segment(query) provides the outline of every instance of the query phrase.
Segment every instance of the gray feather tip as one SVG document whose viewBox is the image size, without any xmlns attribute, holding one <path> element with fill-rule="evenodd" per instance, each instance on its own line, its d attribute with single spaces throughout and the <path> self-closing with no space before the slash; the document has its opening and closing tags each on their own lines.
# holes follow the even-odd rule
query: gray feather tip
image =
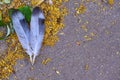
<svg viewBox="0 0 120 80">
<path fill-rule="evenodd" d="M 25 18 L 24 17 L 23 14 L 19 11 L 20 10 L 14 9 L 11 16 L 13 18 L 17 17 L 21 20 Z"/>
</svg>

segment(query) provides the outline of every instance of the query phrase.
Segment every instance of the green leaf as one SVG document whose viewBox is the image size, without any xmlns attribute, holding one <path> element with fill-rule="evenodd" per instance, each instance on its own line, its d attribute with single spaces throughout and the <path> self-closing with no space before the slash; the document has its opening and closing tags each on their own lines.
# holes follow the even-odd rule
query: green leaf
<svg viewBox="0 0 120 80">
<path fill-rule="evenodd" d="M 12 13 L 15 9 L 12 8 L 8 10 L 9 15 L 10 19 L 10 23 L 11 25 L 12 21 L 11 17 Z"/>
<path fill-rule="evenodd" d="M 0 21 L 0 27 L 6 27 L 7 28 L 7 32 L 5 36 L 1 37 L 0 36 L 0 40 L 2 40 L 9 36 L 11 33 L 14 33 L 14 30 L 12 24 L 12 20 L 9 21 L 11 22 L 5 23 L 1 20 Z M 20 7 L 18 10 L 25 16 L 25 20 L 28 22 L 30 22 L 32 12 L 30 8 L 30 6 L 22 6 L 24 7 Z M 15 9 L 9 9 L 9 14 L 11 20 L 11 15 L 14 10 Z"/>
<path fill-rule="evenodd" d="M 32 12 L 30 8 L 30 6 L 22 6 L 24 7 L 20 7 L 19 10 L 20 11 L 21 11 L 23 15 L 24 15 L 27 22 L 30 22 Z"/>
<path fill-rule="evenodd" d="M 5 24 L 1 19 L 0 22 L 0 27 L 3 27 Z"/>
<path fill-rule="evenodd" d="M 6 38 L 0 37 L 0 40 L 4 40 Z"/>
<path fill-rule="evenodd" d="M 6 22 L 6 24 L 2 19 L 2 14 L 0 12 L 0 27 L 6 27 L 6 25 L 8 25 L 11 21 L 10 19 L 10 22 Z M 9 16 L 11 16 L 12 12 L 14 9 L 10 9 L 9 12 Z"/>
<path fill-rule="evenodd" d="M 8 10 L 9 15 L 11 18 L 12 12 L 15 10 L 13 8 L 12 8 Z"/>
</svg>

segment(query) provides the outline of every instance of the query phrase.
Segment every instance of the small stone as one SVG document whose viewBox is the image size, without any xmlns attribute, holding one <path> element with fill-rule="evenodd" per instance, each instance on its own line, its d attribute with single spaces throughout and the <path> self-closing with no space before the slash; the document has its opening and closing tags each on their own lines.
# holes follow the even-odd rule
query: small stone
<svg viewBox="0 0 120 80">
<path fill-rule="evenodd" d="M 23 67 L 23 64 L 20 64 L 21 67 Z"/>
<path fill-rule="evenodd" d="M 31 67 L 30 70 L 34 70 L 34 67 Z"/>
<path fill-rule="evenodd" d="M 57 70 L 56 69 L 56 74 L 60 75 L 60 72 Z"/>
<path fill-rule="evenodd" d="M 118 56 L 120 53 L 118 50 L 116 53 Z"/>
<path fill-rule="evenodd" d="M 107 30 L 105 30 L 106 35 L 107 34 L 109 34 L 111 33 Z"/>
<path fill-rule="evenodd" d="M 57 68 L 54 67 L 51 69 L 55 70 Z"/>
<path fill-rule="evenodd" d="M 61 32 L 60 35 L 65 35 L 64 32 Z"/>
<path fill-rule="evenodd" d="M 76 43 L 79 47 L 80 45 L 80 41 L 77 41 Z"/>
</svg>

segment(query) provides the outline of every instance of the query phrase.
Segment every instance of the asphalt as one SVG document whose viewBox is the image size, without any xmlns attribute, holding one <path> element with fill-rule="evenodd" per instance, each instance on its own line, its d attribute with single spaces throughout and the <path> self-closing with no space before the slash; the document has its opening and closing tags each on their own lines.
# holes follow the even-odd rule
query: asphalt
<svg viewBox="0 0 120 80">
<path fill-rule="evenodd" d="M 120 1 L 119 0 L 115 0 L 115 2 L 111 9 L 109 4 L 102 2 L 101 3 L 102 6 L 95 2 L 95 3 L 91 2 L 87 3 L 82 3 L 84 4 L 86 8 L 86 12 L 84 14 L 80 14 L 76 16 L 75 15 L 75 8 L 80 6 L 77 4 L 81 4 L 81 0 L 69 0 L 69 2 L 64 4 L 67 8 L 68 10 L 68 14 L 65 18 L 64 22 L 65 26 L 64 29 L 59 32 L 58 37 L 59 35 L 59 40 L 54 47 L 45 47 L 37 58 L 35 64 L 32 66 L 30 62 L 26 59 L 17 61 L 17 64 L 18 65 L 14 66 L 15 73 L 11 74 L 10 79 L 11 80 L 120 80 L 120 5 Z M 47 58 L 51 58 L 51 61 L 46 64 L 48 65 L 42 65 L 41 61 Z M 87 30 L 86 31 L 83 27 L 82 29 L 83 24 L 85 25 Z M 107 8 L 104 12 L 103 7 Z M 101 0 L 96 1 L 100 3 Z"/>
</svg>

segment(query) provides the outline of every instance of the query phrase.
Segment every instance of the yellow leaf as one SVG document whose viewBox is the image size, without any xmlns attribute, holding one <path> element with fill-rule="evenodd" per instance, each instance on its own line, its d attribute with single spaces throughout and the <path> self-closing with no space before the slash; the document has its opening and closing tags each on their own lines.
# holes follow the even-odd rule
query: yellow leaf
<svg viewBox="0 0 120 80">
<path fill-rule="evenodd" d="M 44 0 L 31 0 L 31 4 L 34 6 L 37 6 L 41 4 Z"/>
<path fill-rule="evenodd" d="M 114 4 L 114 0 L 108 0 L 108 2 L 111 6 L 112 5 Z"/>
<path fill-rule="evenodd" d="M 41 62 L 43 63 L 41 64 L 45 65 L 52 60 L 50 59 L 52 58 L 47 58 Z"/>
<path fill-rule="evenodd" d="M 2 11 L 0 11 L 0 20 L 2 20 Z"/>
</svg>

